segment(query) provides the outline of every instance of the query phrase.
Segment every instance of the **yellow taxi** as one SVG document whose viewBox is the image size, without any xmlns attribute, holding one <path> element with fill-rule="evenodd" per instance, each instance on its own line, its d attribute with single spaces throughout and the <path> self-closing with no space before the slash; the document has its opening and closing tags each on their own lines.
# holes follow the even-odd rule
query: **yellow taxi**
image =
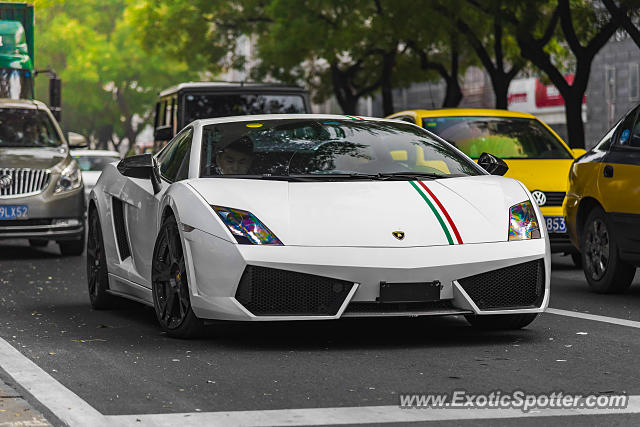
<svg viewBox="0 0 640 427">
<path fill-rule="evenodd" d="M 574 163 L 570 170 L 568 191 L 563 208 L 569 235 L 575 246 L 581 249 L 585 276 L 591 289 L 599 293 L 612 293 L 625 291 L 632 283 L 636 270 L 640 265 L 640 105 L 620 120 L 602 139 L 597 145 Z"/>
<path fill-rule="evenodd" d="M 422 110 L 409 110 L 396 113 L 388 117 L 413 123 L 428 130 L 453 144 L 471 158 L 477 160 L 484 151 L 504 160 L 509 168 L 505 176 L 514 178 L 524 183 L 531 192 L 545 218 L 549 233 L 552 252 L 563 252 L 571 255 L 575 264 L 580 266 L 581 256 L 571 242 L 567 233 L 562 207 L 567 188 L 567 178 L 572 162 L 586 151 L 579 149 L 570 149 L 551 128 L 531 114 L 503 110 L 481 109 L 459 109 Z"/>
</svg>

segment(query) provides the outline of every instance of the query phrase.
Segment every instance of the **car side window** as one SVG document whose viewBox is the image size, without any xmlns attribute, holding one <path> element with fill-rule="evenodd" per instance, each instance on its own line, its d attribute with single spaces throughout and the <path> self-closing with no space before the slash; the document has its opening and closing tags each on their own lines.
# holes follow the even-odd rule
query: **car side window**
<svg viewBox="0 0 640 427">
<path fill-rule="evenodd" d="M 160 170 L 162 177 L 171 182 L 187 178 L 188 172 L 188 167 L 193 131 L 191 127 L 175 137 L 162 152 L 158 158 L 160 166 Z M 186 171 L 184 170 L 186 166 Z"/>
<path fill-rule="evenodd" d="M 618 130 L 616 140 L 617 145 L 624 147 L 632 146 L 634 132 L 636 135 L 636 145 L 634 146 L 640 147 L 640 123 L 638 123 L 637 118 L 639 109 L 636 108 L 624 118 Z"/>
</svg>

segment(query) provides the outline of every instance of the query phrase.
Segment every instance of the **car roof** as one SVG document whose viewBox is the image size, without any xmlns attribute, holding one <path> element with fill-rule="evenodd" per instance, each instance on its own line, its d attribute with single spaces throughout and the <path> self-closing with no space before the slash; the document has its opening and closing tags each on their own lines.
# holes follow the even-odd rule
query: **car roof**
<svg viewBox="0 0 640 427">
<path fill-rule="evenodd" d="M 220 91 L 232 90 L 236 91 L 254 91 L 258 90 L 271 91 L 293 91 L 306 92 L 302 87 L 277 83 L 248 82 L 210 81 L 212 82 L 185 82 L 171 87 L 164 90 L 159 93 L 160 97 L 171 95 L 183 90 Z"/>
<path fill-rule="evenodd" d="M 535 119 L 534 115 L 527 113 L 506 110 L 496 109 L 468 108 L 450 108 L 446 109 L 434 109 L 430 110 L 424 109 L 407 110 L 392 114 L 395 116 L 411 113 L 421 117 L 442 117 L 465 116 L 481 116 L 504 117 L 524 118 Z"/>
<path fill-rule="evenodd" d="M 89 155 L 93 156 L 112 157 L 121 157 L 120 153 L 110 150 L 99 150 L 84 149 L 80 150 L 71 150 L 70 153 L 72 156 L 77 155 L 81 155 L 85 156 Z"/>
<path fill-rule="evenodd" d="M 41 102 L 36 100 L 14 99 L 4 98 L 0 98 L 0 108 L 14 108 L 35 109 L 39 109 L 48 110 L 48 108 L 45 104 Z"/>
<path fill-rule="evenodd" d="M 298 119 L 325 120 L 351 120 L 362 121 L 391 122 L 397 123 L 397 120 L 362 116 L 341 115 L 329 114 L 264 114 L 262 115 L 246 115 L 204 119 L 194 120 L 189 126 L 204 126 L 212 124 L 228 123 L 246 121 L 262 121 L 275 120 Z"/>
</svg>

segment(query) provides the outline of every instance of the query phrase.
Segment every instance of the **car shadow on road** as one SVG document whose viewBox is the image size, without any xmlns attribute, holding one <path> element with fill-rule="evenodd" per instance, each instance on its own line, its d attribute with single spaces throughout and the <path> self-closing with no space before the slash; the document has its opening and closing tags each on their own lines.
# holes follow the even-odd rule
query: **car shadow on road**
<svg viewBox="0 0 640 427">
<path fill-rule="evenodd" d="M 345 319 L 324 321 L 252 322 L 216 322 L 206 327 L 204 332 L 199 338 L 188 340 L 174 339 L 161 331 L 152 309 L 142 304 L 119 298 L 113 309 L 99 311 L 91 310 L 89 304 L 69 303 L 58 304 L 53 308 L 49 306 L 33 306 L 28 308 L 46 315 L 47 320 L 61 325 L 68 324 L 70 317 L 77 325 L 87 325 L 82 329 L 78 329 L 76 333 L 117 341 L 124 345 L 141 343 L 145 341 L 172 345 L 177 348 L 204 349 L 211 347 L 233 351 L 253 351 L 257 350 L 280 351 L 308 351 L 334 349 L 368 349 L 438 347 L 461 347 L 494 345 L 501 346 L 508 344 L 534 342 L 544 340 L 544 331 L 534 323 L 527 329 L 515 331 L 486 332 L 477 330 L 468 325 L 462 317 L 379 318 Z M 118 332 L 127 329 L 127 333 Z"/>
<path fill-rule="evenodd" d="M 334 321 L 277 322 L 259 323 L 218 323 L 208 327 L 203 339 L 217 346 L 223 346 L 237 349 L 294 350 L 360 349 L 381 349 L 393 347 L 456 347 L 467 348 L 471 346 L 501 345 L 540 340 L 540 335 L 533 324 L 530 330 L 492 332 L 480 331 L 469 326 L 464 319 L 457 317 L 446 317 L 392 318 L 368 319 L 342 319 Z"/>
<path fill-rule="evenodd" d="M 0 241 L 0 260 L 7 260 L 42 259 L 61 258 L 57 245 L 50 243 L 46 247 L 36 248 L 23 244 L 14 243 L 14 241 L 8 242 L 4 242 Z"/>
</svg>

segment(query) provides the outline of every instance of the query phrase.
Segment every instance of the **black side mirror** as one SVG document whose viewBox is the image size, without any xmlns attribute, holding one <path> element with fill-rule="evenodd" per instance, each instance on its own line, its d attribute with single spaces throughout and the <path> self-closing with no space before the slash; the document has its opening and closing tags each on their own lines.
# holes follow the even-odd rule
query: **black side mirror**
<svg viewBox="0 0 640 427">
<path fill-rule="evenodd" d="M 174 135 L 171 126 L 163 126 L 161 127 L 155 128 L 154 133 L 154 140 L 157 141 L 168 141 L 172 139 Z"/>
<path fill-rule="evenodd" d="M 495 175 L 503 176 L 508 170 L 508 165 L 501 159 L 489 153 L 483 152 L 479 158 L 477 163 L 490 174 Z"/>
<path fill-rule="evenodd" d="M 150 154 L 142 154 L 125 158 L 118 163 L 117 168 L 120 173 L 125 176 L 142 179 L 150 179 L 153 186 L 154 194 L 157 194 L 161 190 L 159 170 L 156 158 Z"/>
</svg>

